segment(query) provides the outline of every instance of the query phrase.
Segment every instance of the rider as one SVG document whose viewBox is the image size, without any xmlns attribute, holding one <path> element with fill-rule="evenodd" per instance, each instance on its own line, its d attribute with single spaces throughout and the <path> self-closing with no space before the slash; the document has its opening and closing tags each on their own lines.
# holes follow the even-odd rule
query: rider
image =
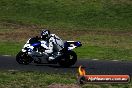
<svg viewBox="0 0 132 88">
<path fill-rule="evenodd" d="M 49 30 L 43 30 L 41 33 L 41 46 L 45 48 L 46 49 L 45 52 L 46 53 L 49 55 L 49 61 L 52 60 L 56 59 L 55 58 L 54 52 L 58 52 L 56 53 L 59 54 L 59 51 L 62 50 L 63 46 L 64 48 L 64 43 L 63 42 L 57 35 L 53 34 L 51 34 Z"/>
</svg>

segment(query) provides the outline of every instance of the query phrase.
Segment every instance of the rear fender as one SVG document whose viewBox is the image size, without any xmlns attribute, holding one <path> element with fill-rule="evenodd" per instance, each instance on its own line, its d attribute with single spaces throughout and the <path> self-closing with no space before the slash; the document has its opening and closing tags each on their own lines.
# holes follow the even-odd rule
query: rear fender
<svg viewBox="0 0 132 88">
<path fill-rule="evenodd" d="M 71 50 L 78 47 L 82 46 L 81 42 L 79 41 L 67 41 L 64 43 L 64 47 L 67 48 L 69 49 L 67 50 Z"/>
</svg>

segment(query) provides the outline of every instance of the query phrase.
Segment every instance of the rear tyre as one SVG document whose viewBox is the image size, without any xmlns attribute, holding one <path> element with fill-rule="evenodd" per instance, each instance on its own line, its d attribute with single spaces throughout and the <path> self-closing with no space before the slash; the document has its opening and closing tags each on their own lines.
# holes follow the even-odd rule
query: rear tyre
<svg viewBox="0 0 132 88">
<path fill-rule="evenodd" d="M 34 63 L 39 64 L 41 64 L 41 59 L 39 58 L 36 60 L 34 60 Z"/>
<path fill-rule="evenodd" d="M 32 62 L 33 60 L 27 53 L 20 51 L 16 56 L 16 60 L 19 64 L 23 64 L 26 65 Z"/>
<path fill-rule="evenodd" d="M 73 51 L 68 51 L 68 52 L 59 58 L 58 64 L 63 67 L 69 67 L 75 64 L 77 60 L 77 56 L 75 52 Z"/>
</svg>

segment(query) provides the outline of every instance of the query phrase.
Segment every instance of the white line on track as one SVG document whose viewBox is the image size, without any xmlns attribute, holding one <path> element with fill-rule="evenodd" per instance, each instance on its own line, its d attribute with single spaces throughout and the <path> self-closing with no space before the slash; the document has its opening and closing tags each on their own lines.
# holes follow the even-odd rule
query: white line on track
<svg viewBox="0 0 132 88">
<path fill-rule="evenodd" d="M 7 70 L 10 72 L 14 72 L 19 70 L 10 69 L 11 70 Z"/>
<path fill-rule="evenodd" d="M 6 56 L 7 57 L 12 55 L 3 55 L 1 56 Z"/>
<path fill-rule="evenodd" d="M 120 61 L 118 60 L 111 60 L 114 61 Z"/>
<path fill-rule="evenodd" d="M 91 59 L 94 61 L 100 60 L 98 59 Z M 120 60 L 108 60 L 111 61 L 115 61 L 115 62 Z"/>
<path fill-rule="evenodd" d="M 98 59 L 91 59 L 94 60 L 100 60 Z"/>
</svg>

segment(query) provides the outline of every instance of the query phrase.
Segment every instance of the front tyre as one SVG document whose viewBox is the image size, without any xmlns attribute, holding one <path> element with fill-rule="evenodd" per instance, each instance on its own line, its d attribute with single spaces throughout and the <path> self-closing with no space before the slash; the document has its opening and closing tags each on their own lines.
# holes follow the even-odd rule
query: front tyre
<svg viewBox="0 0 132 88">
<path fill-rule="evenodd" d="M 63 67 L 69 67 L 75 64 L 77 60 L 77 56 L 75 52 L 73 51 L 68 51 L 67 53 L 60 57 L 60 60 L 59 58 L 58 64 Z"/>
<path fill-rule="evenodd" d="M 20 64 L 25 64 L 26 65 L 32 62 L 33 60 L 27 53 L 20 51 L 16 56 L 16 61 Z"/>
</svg>

